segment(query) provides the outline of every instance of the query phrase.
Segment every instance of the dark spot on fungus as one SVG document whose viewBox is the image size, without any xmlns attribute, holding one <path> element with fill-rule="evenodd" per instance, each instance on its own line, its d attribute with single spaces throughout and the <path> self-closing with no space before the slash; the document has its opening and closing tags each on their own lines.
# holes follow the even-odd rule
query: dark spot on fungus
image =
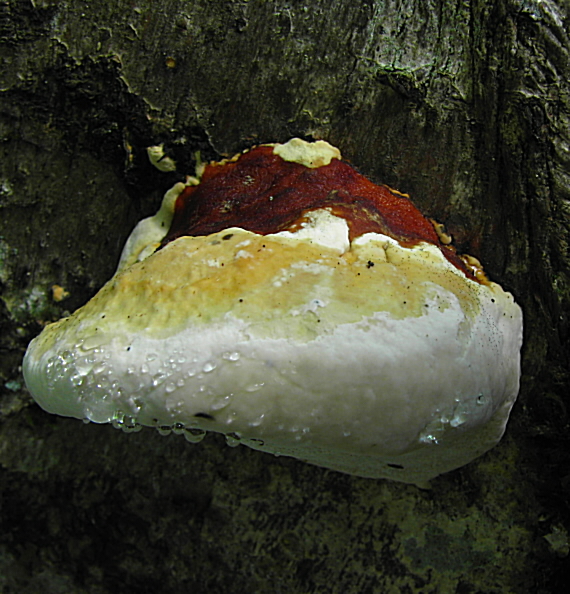
<svg viewBox="0 0 570 594">
<path fill-rule="evenodd" d="M 201 412 L 194 414 L 194 417 L 199 418 L 203 418 L 209 420 L 215 420 L 215 417 L 207 413 Z"/>
<path fill-rule="evenodd" d="M 225 235 L 221 238 L 224 240 L 228 240 L 232 238 L 234 234 L 230 233 Z"/>
<path fill-rule="evenodd" d="M 367 268 L 369 269 L 374 266 L 374 262 L 373 262 L 369 260 L 367 263 Z"/>
</svg>

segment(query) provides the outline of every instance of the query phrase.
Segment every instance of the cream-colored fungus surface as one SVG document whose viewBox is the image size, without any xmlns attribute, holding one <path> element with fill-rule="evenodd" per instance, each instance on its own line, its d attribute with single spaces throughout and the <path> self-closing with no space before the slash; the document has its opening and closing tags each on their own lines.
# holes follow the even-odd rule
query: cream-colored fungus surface
<svg viewBox="0 0 570 594">
<path fill-rule="evenodd" d="M 132 429 L 142 425 L 173 428 L 195 442 L 208 430 L 224 433 L 229 441 L 276 454 L 292 456 L 325 467 L 365 477 L 383 477 L 418 484 L 469 462 L 499 442 L 518 391 L 523 315 L 511 296 L 496 284 L 470 280 L 444 257 L 438 247 L 424 242 L 409 248 L 386 236 L 370 232 L 349 242 L 347 222 L 324 209 L 311 212 L 299 230 L 263 236 L 235 227 L 208 236 L 181 237 L 149 256 L 140 226 L 135 232 L 118 272 L 91 301 L 68 318 L 50 325 L 31 343 L 24 361 L 25 380 L 34 398 L 46 411 Z M 149 223 L 148 245 L 160 241 L 155 226 Z"/>
</svg>

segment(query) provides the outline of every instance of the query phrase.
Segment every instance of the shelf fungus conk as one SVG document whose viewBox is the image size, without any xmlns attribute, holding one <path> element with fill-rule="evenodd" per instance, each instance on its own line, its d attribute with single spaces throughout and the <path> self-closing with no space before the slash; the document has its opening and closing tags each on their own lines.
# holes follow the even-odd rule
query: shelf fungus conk
<svg viewBox="0 0 570 594">
<path fill-rule="evenodd" d="M 117 272 L 90 302 L 70 316 L 46 327 L 30 345 L 24 360 L 24 376 L 31 394 L 45 411 L 133 430 L 146 426 L 182 433 L 191 441 L 199 441 L 207 430 L 226 434 L 227 441 L 363 477 L 385 478 L 418 484 L 470 462 L 499 442 L 519 388 L 522 312 L 511 295 L 485 277 L 476 259 L 457 255 L 444 233 L 418 211 L 406 195 L 372 183 L 341 159 L 340 151 L 323 141 L 310 143 L 295 138 L 284 144 L 258 146 L 234 158 L 204 165 L 188 185 L 178 184 L 167 193 L 158 214 L 139 223 L 126 244 Z"/>
</svg>

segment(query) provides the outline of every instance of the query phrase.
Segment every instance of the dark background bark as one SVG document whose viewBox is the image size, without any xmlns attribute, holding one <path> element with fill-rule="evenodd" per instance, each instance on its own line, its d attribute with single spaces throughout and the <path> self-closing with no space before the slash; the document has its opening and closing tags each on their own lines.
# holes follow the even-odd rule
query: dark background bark
<svg viewBox="0 0 570 594">
<path fill-rule="evenodd" d="M 556 592 L 566 584 L 570 498 L 569 340 L 570 134 L 568 4 L 563 0 L 273 1 L 172 0 L 150 1 L 11 0 L 0 5 L 1 75 L 0 132 L 0 583 L 3 592 L 459 592 Z M 43 325 L 84 303 L 113 273 L 124 241 L 135 222 L 155 211 L 165 190 L 193 168 L 197 149 L 206 159 L 229 155 L 259 142 L 284 141 L 294 135 L 330 140 L 368 177 L 408 193 L 426 214 L 446 223 L 459 249 L 480 257 L 490 277 L 512 291 L 526 314 L 522 388 L 505 439 L 497 448 L 465 468 L 434 480 L 430 491 L 384 481 L 358 479 L 241 448 L 231 449 L 216 435 L 193 447 L 174 435 L 165 439 L 150 430 L 128 436 L 112 429 L 49 416 L 32 404 L 23 386 L 20 365 L 25 346 Z M 147 162 L 145 147 L 162 142 L 178 164 L 178 173 L 161 174 Z M 57 283 L 71 294 L 62 302 L 53 301 L 50 287 Z"/>
</svg>

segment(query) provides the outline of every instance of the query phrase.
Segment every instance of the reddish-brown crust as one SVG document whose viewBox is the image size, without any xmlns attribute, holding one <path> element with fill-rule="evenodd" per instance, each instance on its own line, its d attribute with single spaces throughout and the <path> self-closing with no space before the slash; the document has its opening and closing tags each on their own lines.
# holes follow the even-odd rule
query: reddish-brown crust
<svg viewBox="0 0 570 594">
<path fill-rule="evenodd" d="M 367 232 L 381 233 L 391 237 L 408 247 L 423 241 L 437 245 L 448 259 L 471 278 L 473 276 L 452 249 L 442 244 L 431 222 L 423 216 L 408 198 L 392 191 L 387 187 L 374 184 L 346 163 L 334 158 L 329 165 L 311 169 L 297 163 L 287 162 L 273 153 L 273 146 L 259 146 L 242 155 L 235 161 L 207 165 L 198 186 L 188 186 L 176 201 L 173 220 L 169 231 L 163 241 L 163 245 L 181 236 L 200 236 L 218 232 L 230 227 L 239 227 L 262 235 L 296 229 L 308 211 L 325 208 L 347 220 L 351 240 Z"/>
</svg>

